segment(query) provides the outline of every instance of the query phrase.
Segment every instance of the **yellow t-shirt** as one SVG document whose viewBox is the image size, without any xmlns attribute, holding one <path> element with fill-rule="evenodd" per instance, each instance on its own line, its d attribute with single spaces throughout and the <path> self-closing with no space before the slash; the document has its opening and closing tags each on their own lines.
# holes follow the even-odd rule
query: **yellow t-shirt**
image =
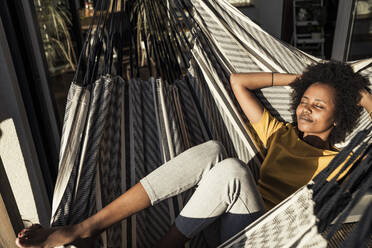
<svg viewBox="0 0 372 248">
<path fill-rule="evenodd" d="M 262 118 L 259 122 L 252 125 L 266 149 L 267 153 L 260 169 L 260 177 L 258 183 L 258 188 L 264 200 L 266 209 L 270 209 L 293 193 L 307 183 L 329 164 L 330 161 L 337 155 L 339 151 L 325 150 L 314 147 L 299 138 L 296 127 L 288 123 L 281 122 L 274 117 L 265 109 Z"/>
</svg>

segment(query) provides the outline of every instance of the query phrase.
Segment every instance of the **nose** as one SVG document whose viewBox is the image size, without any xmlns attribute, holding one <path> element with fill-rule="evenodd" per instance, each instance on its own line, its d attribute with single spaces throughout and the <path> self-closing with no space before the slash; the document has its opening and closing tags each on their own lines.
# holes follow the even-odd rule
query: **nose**
<svg viewBox="0 0 372 248">
<path fill-rule="evenodd" d="M 310 106 L 308 105 L 310 104 L 306 104 L 303 109 L 304 112 L 307 113 L 311 113 L 312 111 Z"/>
</svg>

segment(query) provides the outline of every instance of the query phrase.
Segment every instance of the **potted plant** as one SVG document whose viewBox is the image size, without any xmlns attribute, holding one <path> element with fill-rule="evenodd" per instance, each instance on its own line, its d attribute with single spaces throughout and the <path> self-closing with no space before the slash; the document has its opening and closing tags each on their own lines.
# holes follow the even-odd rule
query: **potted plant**
<svg viewBox="0 0 372 248">
<path fill-rule="evenodd" d="M 61 1 L 47 0 L 37 0 L 35 3 L 36 11 L 41 33 L 44 48 L 49 70 L 53 75 L 67 70 L 75 70 L 76 64 L 76 56 L 69 31 L 69 27 L 72 25 L 67 7 Z"/>
</svg>

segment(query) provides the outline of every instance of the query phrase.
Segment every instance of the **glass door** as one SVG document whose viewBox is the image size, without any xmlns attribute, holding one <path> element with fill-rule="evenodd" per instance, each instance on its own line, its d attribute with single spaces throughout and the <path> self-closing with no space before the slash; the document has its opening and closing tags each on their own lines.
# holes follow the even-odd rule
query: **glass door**
<svg viewBox="0 0 372 248">
<path fill-rule="evenodd" d="M 337 16 L 335 35 L 332 52 L 332 59 L 342 61 L 350 61 L 368 58 L 372 57 L 372 0 L 340 0 Z"/>
<path fill-rule="evenodd" d="M 354 2 L 353 20 L 351 33 L 350 40 L 350 44 L 348 48 L 347 59 L 348 61 L 361 59 L 368 58 L 372 57 L 372 0 L 358 0 Z"/>
</svg>

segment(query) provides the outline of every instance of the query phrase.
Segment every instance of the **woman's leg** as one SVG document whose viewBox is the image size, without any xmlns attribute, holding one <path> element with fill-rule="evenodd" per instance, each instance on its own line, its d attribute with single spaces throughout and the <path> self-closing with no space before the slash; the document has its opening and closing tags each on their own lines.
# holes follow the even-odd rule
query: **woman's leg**
<svg viewBox="0 0 372 248">
<path fill-rule="evenodd" d="M 219 235 L 213 237 L 213 247 L 223 242 L 241 230 L 256 219 L 265 212 L 265 210 L 262 198 L 257 189 L 254 179 L 249 170 L 242 162 L 237 159 L 228 158 L 219 163 L 214 167 L 210 171 L 201 181 L 198 187 L 175 221 L 174 225 L 158 247 L 171 247 L 177 236 L 179 241 L 190 239 L 209 225 L 218 219 L 219 231 Z"/>
<path fill-rule="evenodd" d="M 211 168 L 221 161 L 226 157 L 223 145 L 217 141 L 209 141 L 191 148 L 180 154 L 149 174 L 140 181 L 147 193 L 153 205 L 163 200 L 181 193 L 191 188 L 200 182 L 203 177 L 207 175 Z"/>
<path fill-rule="evenodd" d="M 167 198 L 178 194 L 196 185 L 205 174 L 216 164 L 223 159 L 225 154 L 223 146 L 218 142 L 214 141 L 210 141 L 191 148 L 159 167 L 122 195 L 95 214 L 82 222 L 75 225 L 57 228 L 40 228 L 32 230 L 27 230 L 21 237 L 16 240 L 17 245 L 21 247 L 35 246 L 52 247 L 72 242 L 76 240 L 82 239 L 93 236 L 101 232 L 110 226 L 155 203 Z"/>
</svg>

